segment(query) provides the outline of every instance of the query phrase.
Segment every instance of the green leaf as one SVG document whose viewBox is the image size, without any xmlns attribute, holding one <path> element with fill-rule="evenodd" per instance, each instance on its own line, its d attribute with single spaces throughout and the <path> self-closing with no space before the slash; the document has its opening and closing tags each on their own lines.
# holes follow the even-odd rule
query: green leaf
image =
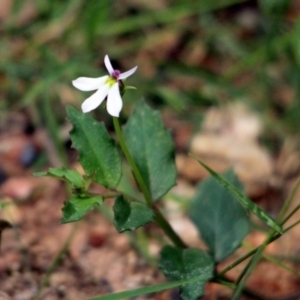
<svg viewBox="0 0 300 300">
<path fill-rule="evenodd" d="M 73 129 L 70 133 L 73 145 L 79 151 L 79 160 L 87 174 L 93 178 L 96 182 L 112 189 L 116 187 L 121 177 L 121 158 L 118 150 L 113 140 L 106 131 L 104 124 L 96 121 L 88 114 L 84 114 L 69 106 L 67 110 L 68 117 L 73 125 Z"/>
<path fill-rule="evenodd" d="M 65 223 L 77 221 L 84 217 L 88 211 L 94 209 L 95 205 L 102 205 L 103 201 L 102 197 L 98 196 L 94 196 L 92 197 L 74 197 L 69 200 L 65 203 L 65 205 L 62 210 L 63 214 L 63 216 L 60 222 Z"/>
<path fill-rule="evenodd" d="M 75 170 L 71 170 L 64 168 L 49 168 L 49 170 L 45 172 L 40 172 L 34 173 L 34 176 L 49 176 L 54 177 L 59 179 L 68 181 L 68 182 L 76 187 L 81 188 L 84 186 L 84 179 L 82 175 L 77 171 Z"/>
<path fill-rule="evenodd" d="M 195 159 L 216 179 L 219 183 L 220 184 L 224 187 L 243 205 L 245 209 L 249 210 L 265 223 L 277 232 L 281 234 L 283 233 L 282 227 L 272 218 L 254 203 L 249 199 L 240 191 L 214 171 L 202 162 L 196 158 L 197 157 L 191 156 Z"/>
<path fill-rule="evenodd" d="M 174 156 L 174 147 L 170 132 L 165 127 L 158 112 L 153 110 L 142 100 L 139 103 L 131 115 L 128 122 L 124 127 L 124 135 L 126 143 L 133 158 L 150 193 L 153 200 L 156 200 L 163 196 L 168 190 L 176 184 L 176 177 L 177 175 Z"/>
<path fill-rule="evenodd" d="M 204 251 L 200 249 L 191 248 L 187 249 L 176 248 L 171 246 L 164 246 L 161 252 L 161 256 L 159 262 L 159 267 L 167 278 L 171 280 L 190 279 L 190 278 L 201 277 L 198 281 L 194 282 L 188 283 L 180 288 L 180 294 L 183 300 L 197 300 L 203 293 L 204 285 L 213 276 L 214 263 L 211 257 Z"/>
<path fill-rule="evenodd" d="M 248 217 L 245 210 L 241 204 L 221 185 L 212 177 L 210 177 L 202 182 L 198 187 L 190 208 L 190 217 L 196 226 L 202 238 L 210 249 L 215 261 L 221 261 L 237 249 L 244 238 L 250 232 L 250 225 Z M 231 169 L 222 176 L 235 187 L 239 189 L 244 188 Z"/>
<path fill-rule="evenodd" d="M 205 279 L 205 277 L 201 276 L 199 277 L 193 278 L 175 281 L 170 282 L 166 283 L 149 286 L 132 290 L 125 291 L 107 295 L 95 297 L 87 300 L 117 300 L 131 298 L 151 293 L 159 292 L 164 290 L 186 285 L 186 284 L 195 282 L 201 280 Z"/>
<path fill-rule="evenodd" d="M 118 196 L 115 201 L 113 208 L 114 214 L 114 224 L 119 233 L 128 230 L 132 231 L 141 226 L 153 221 L 153 214 L 152 210 L 145 205 L 141 203 L 135 202 L 130 202 L 122 196 Z"/>
</svg>

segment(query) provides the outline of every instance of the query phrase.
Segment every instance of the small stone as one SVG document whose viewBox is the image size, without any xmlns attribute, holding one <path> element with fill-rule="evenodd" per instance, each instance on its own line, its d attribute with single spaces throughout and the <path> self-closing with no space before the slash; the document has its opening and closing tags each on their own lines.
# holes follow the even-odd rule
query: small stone
<svg viewBox="0 0 300 300">
<path fill-rule="evenodd" d="M 107 237 L 107 235 L 105 231 L 100 228 L 93 228 L 89 233 L 88 242 L 90 246 L 97 248 L 102 246 L 105 241 Z"/>
</svg>

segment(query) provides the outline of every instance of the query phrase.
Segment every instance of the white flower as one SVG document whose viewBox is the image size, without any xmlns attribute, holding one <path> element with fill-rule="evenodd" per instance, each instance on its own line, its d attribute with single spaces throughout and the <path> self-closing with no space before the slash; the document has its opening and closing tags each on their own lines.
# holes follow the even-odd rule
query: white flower
<svg viewBox="0 0 300 300">
<path fill-rule="evenodd" d="M 108 75 L 97 78 L 80 77 L 73 81 L 72 82 L 73 86 L 82 91 L 88 91 L 97 90 L 95 93 L 84 101 L 81 108 L 84 113 L 86 113 L 98 107 L 103 101 L 107 96 L 107 105 L 106 107 L 109 114 L 115 117 L 119 117 L 120 112 L 123 104 L 119 88 L 119 81 L 121 81 L 132 75 L 136 70 L 137 66 L 133 68 L 126 72 L 122 73 L 118 70 L 114 70 L 107 54 L 104 59 L 105 66 L 109 73 L 109 77 Z"/>
</svg>

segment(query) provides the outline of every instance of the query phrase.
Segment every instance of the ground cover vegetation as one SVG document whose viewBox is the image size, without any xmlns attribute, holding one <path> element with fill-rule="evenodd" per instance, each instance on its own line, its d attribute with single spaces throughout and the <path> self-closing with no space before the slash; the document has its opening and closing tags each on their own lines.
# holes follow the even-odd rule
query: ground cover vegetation
<svg viewBox="0 0 300 300">
<path fill-rule="evenodd" d="M 298 121 L 300 112 L 299 97 L 300 62 L 298 1 L 181 1 L 113 1 L 103 0 L 37 1 L 2 0 L 0 16 L 0 98 L 0 230 L 1 242 L 0 265 L 0 296 L 5 299 L 178 299 L 299 299 L 299 251 L 297 226 L 300 220 L 298 187 L 300 170 Z"/>
</svg>

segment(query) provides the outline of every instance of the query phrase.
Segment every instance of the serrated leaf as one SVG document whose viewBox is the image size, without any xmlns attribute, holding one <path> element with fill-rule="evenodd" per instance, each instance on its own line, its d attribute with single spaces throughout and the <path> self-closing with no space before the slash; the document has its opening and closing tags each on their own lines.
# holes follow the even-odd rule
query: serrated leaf
<svg viewBox="0 0 300 300">
<path fill-rule="evenodd" d="M 65 223 L 77 221 L 84 217 L 88 211 L 94 209 L 95 205 L 102 205 L 103 201 L 102 197 L 98 196 L 94 196 L 92 197 L 74 197 L 69 200 L 65 203 L 65 205 L 62 210 L 63 214 L 63 216 L 60 222 Z"/>
<path fill-rule="evenodd" d="M 34 173 L 34 176 L 49 176 L 54 177 L 59 179 L 68 181 L 71 184 L 79 188 L 82 188 L 84 184 L 84 179 L 82 175 L 77 171 L 64 168 L 49 168 L 49 170 L 45 172 L 40 172 Z"/>
<path fill-rule="evenodd" d="M 233 186 L 226 180 L 202 162 L 193 156 L 191 156 L 195 159 L 213 176 L 216 180 L 232 194 L 235 198 L 237 200 L 243 205 L 246 210 L 249 210 L 265 223 L 270 227 L 276 231 L 281 234 L 283 233 L 282 227 L 272 218 L 265 212 L 259 207 L 244 195 L 243 193 Z"/>
<path fill-rule="evenodd" d="M 203 291 L 205 283 L 211 278 L 212 278 L 214 266 L 214 263 L 211 257 L 204 251 L 200 249 L 191 248 L 187 249 L 177 248 L 170 246 L 166 246 L 161 250 L 161 254 L 159 262 L 159 267 L 167 278 L 171 280 L 176 280 L 187 279 L 197 277 L 201 277 L 199 281 L 188 283 L 180 288 L 180 294 L 183 300 L 196 300 L 203 295 Z"/>
<path fill-rule="evenodd" d="M 131 115 L 128 122 L 124 127 L 124 136 L 130 152 L 147 186 L 153 200 L 156 200 L 163 196 L 168 190 L 176 184 L 176 177 L 177 175 L 174 156 L 174 147 L 170 132 L 165 127 L 158 112 L 153 110 L 142 100 L 139 103 Z"/>
<path fill-rule="evenodd" d="M 88 114 L 81 113 L 72 107 L 68 107 L 67 110 L 68 117 L 73 126 L 73 128 L 70 134 L 71 136 L 73 146 L 79 151 L 79 160 L 83 167 L 87 175 L 92 176 L 93 180 L 109 188 L 114 189 L 117 185 L 121 177 L 121 158 L 118 150 L 113 140 L 106 131 L 104 124 L 96 121 Z"/>
<path fill-rule="evenodd" d="M 153 214 L 152 210 L 145 205 L 141 203 L 135 202 L 130 202 L 121 195 L 116 198 L 113 208 L 114 214 L 114 224 L 119 233 L 128 230 L 133 231 L 139 227 L 144 225 L 153 221 Z"/>
<path fill-rule="evenodd" d="M 198 187 L 196 194 L 192 201 L 190 209 L 190 218 L 196 226 L 202 238 L 209 248 L 215 261 L 221 261 L 236 250 L 240 245 L 245 236 L 250 232 L 250 223 L 246 212 L 242 205 L 222 186 L 212 177 L 210 177 L 202 182 Z M 244 188 L 232 170 L 228 170 L 223 176 L 231 185 L 241 190 Z"/>
</svg>

